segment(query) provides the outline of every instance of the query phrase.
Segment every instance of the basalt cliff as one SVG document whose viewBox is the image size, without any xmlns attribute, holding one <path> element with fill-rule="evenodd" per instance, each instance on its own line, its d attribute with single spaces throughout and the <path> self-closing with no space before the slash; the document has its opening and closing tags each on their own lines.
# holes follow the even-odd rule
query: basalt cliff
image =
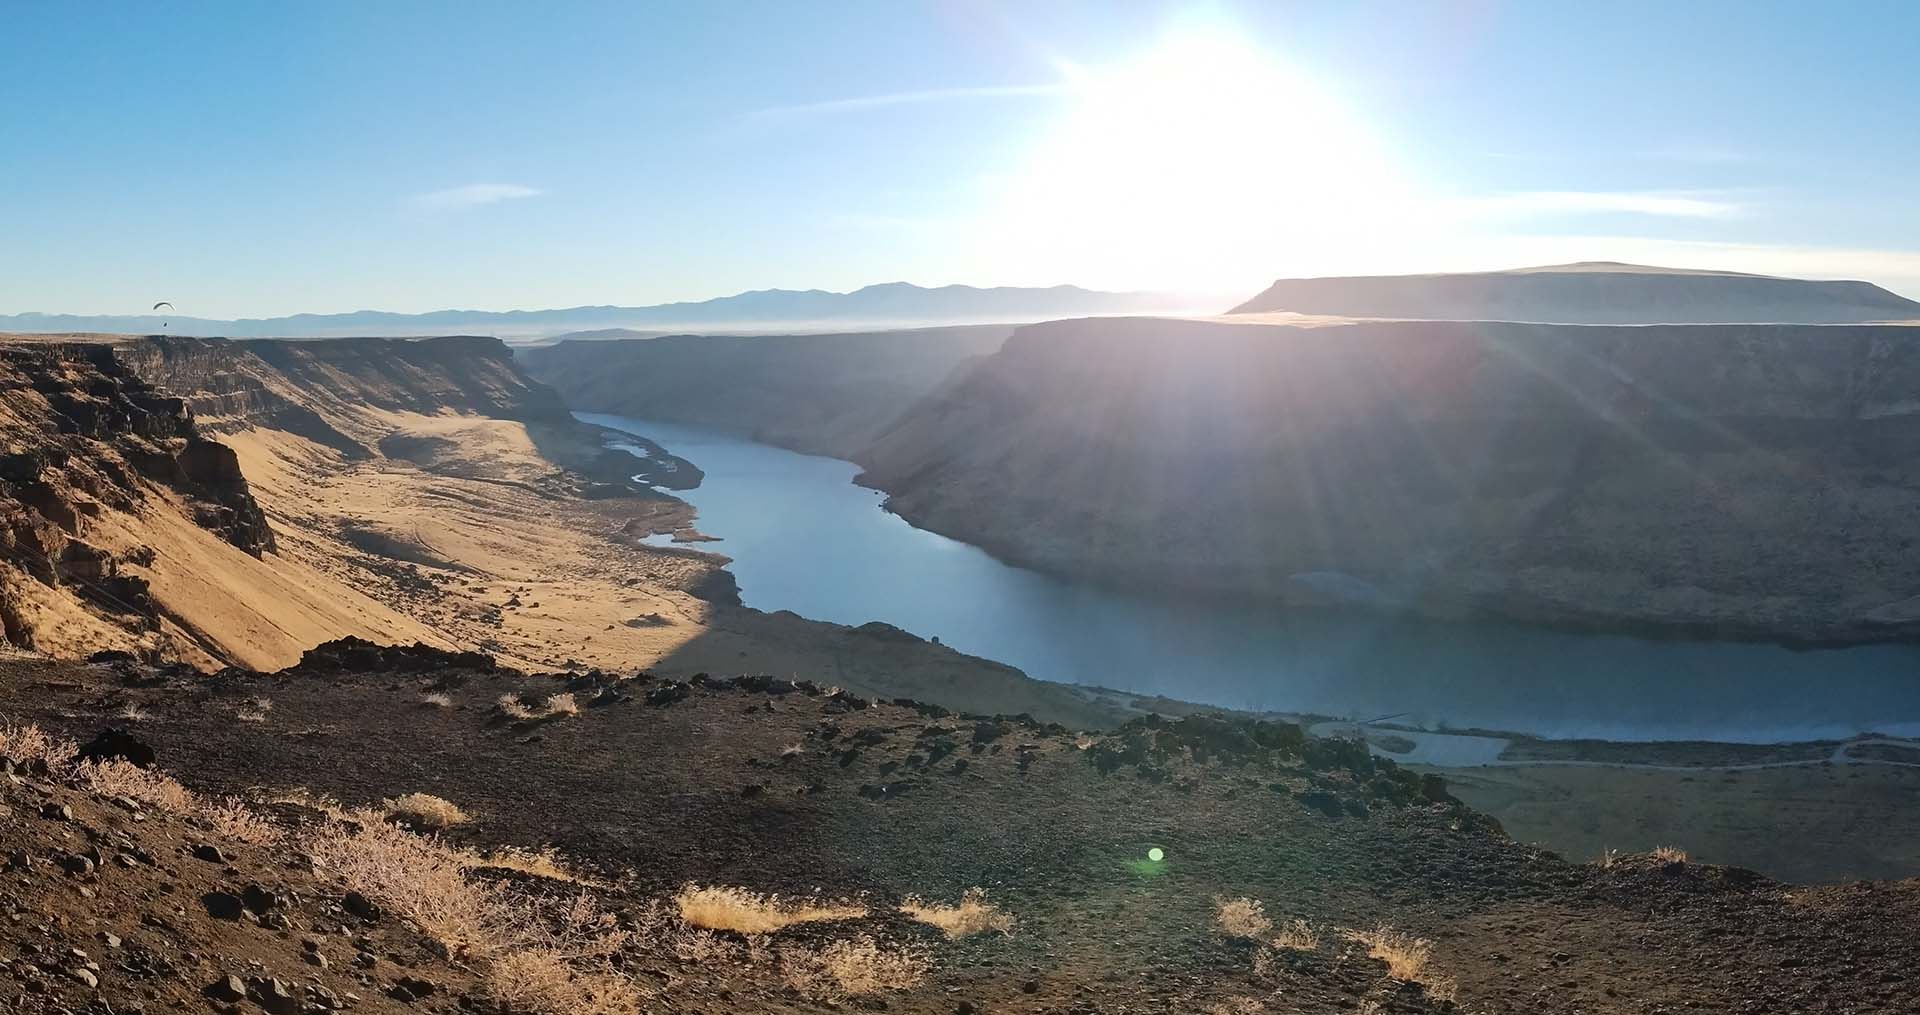
<svg viewBox="0 0 1920 1015">
<path fill-rule="evenodd" d="M 253 562 L 275 549 L 275 537 L 248 485 L 232 449 L 201 432 L 184 400 L 160 393 L 121 363 L 108 343 L 49 341 L 0 345 L 0 422 L 5 426 L 4 451 L 0 451 L 0 618 L 7 641 L 15 647 L 53 649 L 116 632 L 150 650 L 194 652 L 201 637 L 189 620 L 167 609 L 147 572 L 155 563 L 157 528 L 205 552 Z"/>
<path fill-rule="evenodd" d="M 1446 616 L 1483 615 L 1604 629 L 1817 642 L 1909 638 L 1920 632 L 1914 520 L 1920 513 L 1920 329 L 1897 326 L 1718 325 L 1621 327 L 1447 322 L 1240 324 L 1217 320 L 1074 320 L 1031 326 L 916 406 L 858 459 L 893 509 L 915 523 L 980 545 L 1018 564 L 1150 590 L 1402 608 Z"/>
</svg>

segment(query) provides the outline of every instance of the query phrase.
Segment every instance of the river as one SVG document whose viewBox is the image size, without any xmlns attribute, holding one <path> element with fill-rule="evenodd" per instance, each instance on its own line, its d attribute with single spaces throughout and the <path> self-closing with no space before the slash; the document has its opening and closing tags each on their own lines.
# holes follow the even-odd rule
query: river
<svg viewBox="0 0 1920 1015">
<path fill-rule="evenodd" d="M 699 530 L 722 541 L 701 546 L 729 555 L 745 605 L 852 625 L 878 620 L 1049 680 L 1113 687 L 1230 707 L 1366 718 L 1400 714 L 1399 721 L 1435 728 L 1484 728 L 1545 736 L 1635 740 L 1703 739 L 1758 742 L 1838 738 L 1869 730 L 1905 736 L 1920 736 L 1920 647 L 1885 645 L 1806 651 L 1749 643 L 1653 641 L 1624 636 L 1563 633 L 1498 623 L 1441 623 L 1359 614 L 1304 613 L 1141 598 L 1004 565 L 976 547 L 916 528 L 881 508 L 882 494 L 852 484 L 857 466 L 834 459 L 804 455 L 701 428 L 580 412 L 586 422 L 647 437 L 705 470 L 701 487 L 676 494 L 697 507 Z"/>
</svg>

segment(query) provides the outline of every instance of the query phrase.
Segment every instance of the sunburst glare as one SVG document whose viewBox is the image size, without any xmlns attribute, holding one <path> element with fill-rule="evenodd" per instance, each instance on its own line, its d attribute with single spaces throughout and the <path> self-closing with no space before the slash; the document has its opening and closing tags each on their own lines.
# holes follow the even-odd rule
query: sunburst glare
<svg viewBox="0 0 1920 1015">
<path fill-rule="evenodd" d="M 1173 33 L 1136 61 L 1113 69 L 1077 69 L 1069 73 L 1072 94 L 1059 122 L 1008 178 L 987 237 L 998 257 L 1026 264 L 1073 263 L 1107 285 L 1220 285 L 1224 279 L 1269 277 L 1276 261 L 1309 249 L 1322 264 L 1377 241 L 1377 229 L 1406 218 L 1412 192 L 1387 149 L 1340 99 L 1300 70 L 1219 25 Z"/>
</svg>

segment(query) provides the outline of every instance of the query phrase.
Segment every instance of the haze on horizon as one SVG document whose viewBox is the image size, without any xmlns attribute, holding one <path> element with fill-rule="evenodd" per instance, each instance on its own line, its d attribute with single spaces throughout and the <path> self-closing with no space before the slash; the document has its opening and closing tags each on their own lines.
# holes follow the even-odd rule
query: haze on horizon
<svg viewBox="0 0 1920 1015">
<path fill-rule="evenodd" d="M 877 281 L 1168 290 L 1239 300 L 1283 276 L 1483 270 L 1587 259 L 1871 281 L 1920 297 L 1920 210 L 1907 191 L 1920 140 L 1908 127 L 1920 89 L 1905 52 L 1920 13 L 1906 4 L 1852 5 L 1847 16 L 1723 3 L 1658 6 L 1223 4 L 848 4 L 805 9 L 775 3 L 646 10 L 608 3 L 534 12 L 451 4 L 119 8 L 109 17 L 56 7 L 13 12 L 12 86 L 0 99 L 0 217 L 13 241 L 0 248 L 0 313 L 140 314 L 161 298 L 188 315 L 221 319 L 354 310 L 525 309 L 694 300 L 765 288 L 852 290 Z"/>
</svg>

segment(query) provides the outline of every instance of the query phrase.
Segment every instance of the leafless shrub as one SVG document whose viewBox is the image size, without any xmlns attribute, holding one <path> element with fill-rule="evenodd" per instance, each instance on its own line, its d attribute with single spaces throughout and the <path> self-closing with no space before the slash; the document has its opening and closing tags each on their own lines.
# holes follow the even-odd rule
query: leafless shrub
<svg viewBox="0 0 1920 1015">
<path fill-rule="evenodd" d="M 196 794 L 167 774 L 153 769 L 142 769 L 123 759 L 84 760 L 75 767 L 75 776 L 83 786 L 104 796 L 123 797 L 159 811 L 200 818 L 218 832 L 235 840 L 258 845 L 270 844 L 279 840 L 281 832 L 278 826 L 237 798 L 206 799 Z"/>
<path fill-rule="evenodd" d="M 225 798 L 217 801 L 203 801 L 199 812 L 217 832 L 236 840 L 256 845 L 270 845 L 282 839 L 282 830 L 243 801 L 235 798 Z"/>
<path fill-rule="evenodd" d="M 418 926 L 457 958 L 479 960 L 489 995 L 505 1009 L 537 1015 L 625 1015 L 641 1011 L 647 994 L 620 970 L 616 959 L 631 937 L 586 894 L 562 904 L 528 901 L 501 885 L 471 881 L 465 873 L 476 864 L 476 856 L 431 836 L 419 835 L 386 823 L 378 812 L 360 810 L 347 821 L 330 821 L 306 840 L 314 864 Z"/>
<path fill-rule="evenodd" d="M 543 707 L 544 717 L 572 716 L 577 715 L 580 709 L 574 694 L 570 692 L 552 694 L 546 698 Z"/>
<path fill-rule="evenodd" d="M 56 772 L 66 769 L 78 751 L 78 744 L 69 739 L 48 734 L 35 725 L 0 725 L 0 755 L 22 764 L 43 763 Z"/>
<path fill-rule="evenodd" d="M 1243 996 L 1219 1001 L 1206 1008 L 1206 1015 L 1262 1015 L 1268 1010 L 1259 998 Z"/>
<path fill-rule="evenodd" d="M 1684 864 L 1690 859 L 1687 851 L 1681 848 L 1673 846 L 1659 846 L 1652 850 L 1650 854 L 1653 858 L 1663 863 L 1672 864 Z"/>
<path fill-rule="evenodd" d="M 1602 870 L 1610 869 L 1617 864 L 1620 858 L 1619 850 L 1607 847 L 1595 862 Z"/>
<path fill-rule="evenodd" d="M 198 811 L 198 801 L 188 789 L 169 776 L 150 769 L 142 769 L 122 758 L 82 761 L 75 770 L 81 783 L 94 792 L 107 796 L 125 797 L 161 811 L 186 815 Z"/>
<path fill-rule="evenodd" d="M 871 936 L 861 935 L 849 940 L 834 942 L 819 948 L 789 948 L 781 952 L 782 973 L 788 985 L 810 997 L 829 998 L 841 995 L 857 996 L 877 993 L 886 990 L 905 990 L 921 984 L 931 966 L 930 959 L 920 950 L 909 947 L 880 945 Z"/>
<path fill-rule="evenodd" d="M 403 916 L 453 952 L 487 948 L 507 932 L 509 922 L 485 889 L 466 880 L 464 858 L 434 837 L 417 835 L 387 823 L 383 813 L 366 810 L 349 813 L 350 821 L 329 821 L 308 839 L 307 847 L 315 865 Z"/>
<path fill-rule="evenodd" d="M 469 815 L 453 803 L 437 796 L 417 792 L 384 801 L 382 805 L 389 821 L 403 822 L 417 829 L 436 831 L 471 821 Z"/>
<path fill-rule="evenodd" d="M 984 890 L 978 887 L 967 889 L 957 907 L 926 903 L 912 895 L 902 902 L 900 909 L 913 919 L 940 929 L 950 940 L 992 931 L 1010 933 L 1015 922 L 1012 916 L 988 902 Z"/>
<path fill-rule="evenodd" d="M 726 930 L 748 935 L 771 933 L 787 926 L 800 923 L 855 919 L 867 915 L 866 907 L 850 903 L 788 902 L 774 895 L 764 895 L 741 888 L 714 886 L 706 887 L 690 884 L 683 887 L 674 899 L 681 919 L 690 926 L 710 930 Z"/>
<path fill-rule="evenodd" d="M 1263 904 L 1250 898 L 1243 897 L 1238 899 L 1216 901 L 1215 925 L 1219 932 L 1230 938 L 1255 940 L 1263 939 L 1273 929 L 1272 921 L 1265 915 Z"/>
</svg>

